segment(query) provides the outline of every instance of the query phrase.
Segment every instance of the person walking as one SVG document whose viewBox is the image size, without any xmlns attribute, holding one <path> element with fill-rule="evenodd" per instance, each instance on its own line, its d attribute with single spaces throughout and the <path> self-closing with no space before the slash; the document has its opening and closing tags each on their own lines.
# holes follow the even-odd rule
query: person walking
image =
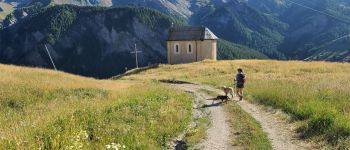
<svg viewBox="0 0 350 150">
<path fill-rule="evenodd" d="M 245 75 L 243 71 L 244 70 L 240 68 L 236 70 L 239 72 L 236 74 L 235 81 L 236 90 L 236 94 L 239 98 L 240 102 L 243 98 L 243 91 L 245 83 Z"/>
</svg>

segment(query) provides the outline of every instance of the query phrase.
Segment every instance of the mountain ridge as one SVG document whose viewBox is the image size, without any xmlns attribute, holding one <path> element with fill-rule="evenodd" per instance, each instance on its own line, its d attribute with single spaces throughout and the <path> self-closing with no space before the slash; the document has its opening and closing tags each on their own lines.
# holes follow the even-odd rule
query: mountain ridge
<svg viewBox="0 0 350 150">
<path fill-rule="evenodd" d="M 52 67 L 50 60 L 47 55 L 45 46 L 47 46 L 57 67 L 61 70 L 72 73 L 99 78 L 107 78 L 124 72 L 135 67 L 134 55 L 130 53 L 136 44 L 138 49 L 143 52 L 139 56 L 139 66 L 146 66 L 153 63 L 166 63 L 166 42 L 168 30 L 172 25 L 186 25 L 181 20 L 173 18 L 158 11 L 153 9 L 142 7 L 133 7 L 127 6 L 110 8 L 98 7 L 81 7 L 70 5 L 58 5 L 46 8 L 35 14 L 26 18 L 11 26 L 0 31 L 0 62 L 8 64 L 12 64 L 43 67 L 48 68 Z M 253 49 L 228 42 L 223 42 L 219 41 L 219 46 L 218 50 L 220 54 L 227 54 L 227 56 L 219 55 L 219 59 L 230 59 L 245 58 L 264 59 L 269 58 Z"/>
<path fill-rule="evenodd" d="M 70 72 L 88 76 L 92 76 L 102 78 L 114 75 L 124 71 L 126 66 L 128 69 L 133 67 L 132 61 L 133 57 L 130 53 L 136 43 L 141 50 L 148 50 L 140 58 L 140 64 L 157 63 L 165 61 L 165 44 L 157 41 L 165 41 L 168 27 L 170 27 L 172 22 L 177 23 L 178 21 L 156 11 L 146 8 L 119 7 L 110 9 L 89 7 L 81 8 L 74 6 L 63 5 L 61 6 L 51 7 L 24 21 L 12 27 L 4 29 L 1 33 L 0 41 L 1 45 L 1 62 L 6 63 L 51 67 L 49 62 L 45 53 L 44 44 L 46 44 L 51 52 L 55 62 L 60 69 Z M 154 26 L 158 26 L 156 30 Z"/>
<path fill-rule="evenodd" d="M 335 39 L 350 34 L 349 25 L 340 22 L 332 18 L 287 2 L 286 0 L 236 0 L 192 0 L 188 1 L 180 0 L 167 1 L 153 0 L 137 1 L 133 0 L 93 1 L 84 0 L 77 4 L 84 10 L 87 6 L 93 6 L 101 10 L 100 4 L 106 4 L 114 6 L 102 9 L 111 9 L 115 6 L 142 7 L 150 8 L 163 13 L 185 24 L 208 27 L 220 38 L 218 55 L 220 59 L 230 59 L 253 58 L 264 59 L 268 58 L 279 59 L 318 60 L 349 62 L 350 46 L 349 38 L 333 41 Z M 129 61 L 125 63 L 117 63 L 122 65 L 118 66 L 118 73 L 125 71 L 125 67 L 132 68 L 133 58 L 125 49 L 132 50 L 136 42 L 141 50 L 150 50 L 146 61 L 141 61 L 142 65 L 165 62 L 165 48 L 164 43 L 166 36 L 166 29 L 160 26 L 162 31 L 157 31 L 146 24 L 147 28 L 141 29 L 136 32 L 128 26 L 124 25 L 117 31 L 107 27 L 121 22 L 108 23 L 104 18 L 102 25 L 106 30 L 102 33 L 115 34 L 126 36 L 128 40 L 119 40 L 122 44 L 111 43 L 111 36 L 94 35 L 99 32 L 94 25 L 101 26 L 101 24 L 95 23 L 89 27 L 96 29 L 96 32 L 79 35 L 77 26 L 68 32 L 75 32 L 68 35 L 62 30 L 70 29 L 71 25 L 67 24 L 62 24 L 50 30 L 50 34 L 45 35 L 45 42 L 50 43 L 49 48 L 51 52 L 57 49 L 67 49 L 63 51 L 74 51 L 78 54 L 84 49 L 90 49 L 94 47 L 99 51 L 103 49 L 114 49 L 118 47 L 123 47 L 124 53 L 114 57 L 125 57 L 122 61 Z M 20 51 L 31 51 L 31 48 L 26 48 L 25 44 L 30 45 L 26 38 L 14 38 L 12 42 L 5 42 L 4 36 L 15 37 L 8 33 L 2 37 L 2 62 L 26 65 L 36 65 L 44 63 L 46 67 L 50 66 L 47 62 L 37 58 L 38 56 L 45 57 L 42 43 L 39 44 L 40 54 L 22 53 Z M 6 17 L 3 24 L 5 28 L 0 34 L 6 34 L 6 27 L 10 30 L 23 25 L 26 20 L 32 20 L 42 9 L 46 10 L 52 7 L 65 6 L 50 0 L 41 0 L 35 1 L 27 0 L 18 4 L 18 9 Z M 327 13 L 349 15 L 349 3 L 343 0 L 318 1 L 313 0 L 305 3 L 305 5 L 319 9 L 327 9 Z M 89 42 L 78 42 L 69 49 L 63 46 L 56 46 L 58 41 L 61 45 L 65 45 L 62 39 L 56 39 L 62 35 L 78 37 L 82 41 L 98 41 L 95 46 Z M 30 28 L 25 28 L 11 32 L 25 37 L 23 32 Z M 149 33 L 154 33 L 163 37 L 150 39 L 146 42 Z M 87 24 L 97 21 L 93 16 L 80 23 Z M 22 57 L 33 57 L 29 63 L 18 58 Z M 34 32 L 30 34 L 40 37 L 42 32 Z M 77 68 L 87 68 L 93 64 L 85 64 Z M 59 1 L 63 3 L 74 3 L 79 1 L 72 0 L 70 1 Z M 20 47 L 14 52 L 6 47 Z M 70 44 L 71 37 L 63 40 Z M 80 59 L 80 57 L 64 57 L 74 59 Z M 33 64 L 33 61 L 41 61 L 41 63 Z M 4 2 L 22 2 L 18 0 Z M 157 22 L 158 17 L 150 22 Z M 103 58 L 110 57 L 104 53 Z M 16 58 L 11 56 L 20 53 Z M 90 53 L 97 57 L 101 55 Z M 71 72 L 80 69 L 70 69 Z M 39 27 L 29 26 L 34 29 Z M 129 25 L 134 26 L 133 21 Z M 99 59 L 87 56 L 91 59 Z M 83 74 L 95 74 L 91 72 Z M 39 18 L 36 22 L 41 22 Z M 145 44 L 151 42 L 155 44 Z M 101 61 L 100 63 L 110 63 Z M 73 62 L 69 65 L 78 63 Z M 108 66 L 111 68 L 116 66 Z"/>
</svg>

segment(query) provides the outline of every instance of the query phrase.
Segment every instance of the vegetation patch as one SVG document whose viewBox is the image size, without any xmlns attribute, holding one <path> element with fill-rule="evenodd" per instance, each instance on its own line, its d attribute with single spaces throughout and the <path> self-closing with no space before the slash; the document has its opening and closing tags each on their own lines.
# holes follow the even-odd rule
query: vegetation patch
<svg viewBox="0 0 350 150">
<path fill-rule="evenodd" d="M 119 102 L 107 107 L 100 109 L 90 109 L 76 110 L 73 114 L 56 119 L 53 123 L 47 125 L 43 128 L 34 131 L 34 135 L 29 135 L 36 138 L 32 139 L 34 144 L 28 147 L 45 148 L 43 149 L 78 148 L 88 149 L 92 148 L 103 149 L 107 145 L 111 143 L 117 143 L 130 149 L 161 149 L 166 147 L 169 140 L 180 132 L 185 129 L 190 120 L 191 108 L 191 98 L 182 93 L 170 94 L 170 90 L 163 87 L 149 87 L 149 90 L 131 90 L 132 92 L 120 98 Z M 172 97 L 177 95 L 177 99 Z"/>
<path fill-rule="evenodd" d="M 350 103 L 349 99 L 350 95 L 350 65 L 345 63 L 310 62 L 288 61 L 250 60 L 238 60 L 234 61 L 217 61 L 193 63 L 173 66 L 165 65 L 157 69 L 144 72 L 138 75 L 131 76 L 132 78 L 142 80 L 175 78 L 182 81 L 208 84 L 214 86 L 220 86 L 224 85 L 232 87 L 233 79 L 237 68 L 243 68 L 247 76 L 247 84 L 245 89 L 246 95 L 249 95 L 249 100 L 280 109 L 292 116 L 293 120 L 307 122 L 298 129 L 305 138 L 317 139 L 322 139 L 335 148 L 340 148 L 350 144 L 349 136 L 350 128 Z"/>
<path fill-rule="evenodd" d="M 49 91 L 48 95 L 48 99 L 55 100 L 55 99 L 70 100 L 83 100 L 104 99 L 108 98 L 109 94 L 109 92 L 105 90 L 99 89 L 80 88 L 76 88 L 78 89 L 57 89 Z"/>
<path fill-rule="evenodd" d="M 162 85 L 157 82 L 148 82 L 118 81 L 97 80 L 90 78 L 85 78 L 54 71 L 0 65 L 0 76 L 2 77 L 0 81 L 0 92 L 1 96 L 0 103 L 1 110 L 0 117 L 0 124 L 3 126 L 0 129 L 0 149 L 106 149 L 118 147 L 120 149 L 166 149 L 168 142 L 186 129 L 190 122 L 192 114 L 192 97 L 185 93 L 180 92 Z"/>
<path fill-rule="evenodd" d="M 210 125 L 210 118 L 207 116 L 202 116 L 204 117 L 197 118 L 193 121 L 196 123 L 196 126 L 194 127 L 187 128 L 186 133 L 184 139 L 184 140 L 186 144 L 187 148 L 191 148 L 195 147 L 196 144 L 200 143 L 207 135 L 207 131 Z"/>
<path fill-rule="evenodd" d="M 223 60 L 242 59 L 268 59 L 269 57 L 262 53 L 256 50 L 247 47 L 242 45 L 236 44 L 220 39 L 218 41 L 218 59 Z"/>
<path fill-rule="evenodd" d="M 238 138 L 236 139 L 230 140 L 232 145 L 241 147 L 244 149 L 254 150 L 257 149 L 266 149 L 264 150 L 272 149 L 272 146 L 266 134 L 263 130 L 259 123 L 251 116 L 239 107 L 236 103 L 232 102 L 225 106 L 225 108 L 229 113 L 229 119 L 231 124 L 235 130 L 234 133 L 230 133 L 234 135 Z"/>
</svg>

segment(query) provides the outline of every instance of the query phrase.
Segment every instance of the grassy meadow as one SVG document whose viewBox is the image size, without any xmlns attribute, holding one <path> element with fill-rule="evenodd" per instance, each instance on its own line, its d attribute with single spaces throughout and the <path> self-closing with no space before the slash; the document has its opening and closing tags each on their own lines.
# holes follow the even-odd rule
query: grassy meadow
<svg viewBox="0 0 350 150">
<path fill-rule="evenodd" d="M 350 147 L 350 64 L 346 63 L 311 62 L 289 61 L 255 60 L 238 60 L 234 61 L 206 61 L 192 64 L 174 65 L 163 65 L 156 69 L 152 69 L 133 75 L 124 77 L 121 79 L 128 80 L 178 80 L 201 83 L 217 86 L 232 86 L 232 82 L 237 68 L 244 68 L 247 77 L 246 94 L 248 100 L 280 109 L 291 115 L 294 121 L 300 121 L 301 125 L 298 130 L 304 138 L 320 141 L 326 141 L 327 143 L 340 149 Z"/>
<path fill-rule="evenodd" d="M 191 119 L 192 107 L 192 96 L 175 90 L 155 82 L 131 81 L 120 80 L 116 81 L 108 80 L 97 80 L 90 78 L 86 78 L 68 74 L 41 69 L 36 69 L 4 65 L 0 65 L 0 149 L 106 149 L 116 147 L 120 149 L 161 149 L 165 148 L 170 139 L 186 129 Z"/>
</svg>

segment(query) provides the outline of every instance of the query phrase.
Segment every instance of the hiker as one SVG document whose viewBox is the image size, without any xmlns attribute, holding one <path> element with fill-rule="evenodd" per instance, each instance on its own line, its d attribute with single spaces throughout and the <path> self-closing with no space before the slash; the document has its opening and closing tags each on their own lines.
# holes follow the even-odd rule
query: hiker
<svg viewBox="0 0 350 150">
<path fill-rule="evenodd" d="M 245 74 L 243 73 L 243 69 L 240 68 L 236 70 L 238 71 L 238 72 L 235 79 L 236 93 L 236 94 L 239 98 L 240 102 L 243 98 L 243 92 L 245 81 Z"/>
</svg>

